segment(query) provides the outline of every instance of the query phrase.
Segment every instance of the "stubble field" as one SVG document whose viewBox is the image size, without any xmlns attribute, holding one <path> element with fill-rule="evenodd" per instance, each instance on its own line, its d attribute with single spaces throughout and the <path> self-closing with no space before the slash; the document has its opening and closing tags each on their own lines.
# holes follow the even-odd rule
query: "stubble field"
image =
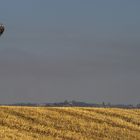
<svg viewBox="0 0 140 140">
<path fill-rule="evenodd" d="M 78 107 L 20 107 L 0 106 L 0 140 L 140 140 L 140 110 L 136 109 L 120 109 L 98 108 L 94 108 L 84 107 L 86 108 Z"/>
</svg>

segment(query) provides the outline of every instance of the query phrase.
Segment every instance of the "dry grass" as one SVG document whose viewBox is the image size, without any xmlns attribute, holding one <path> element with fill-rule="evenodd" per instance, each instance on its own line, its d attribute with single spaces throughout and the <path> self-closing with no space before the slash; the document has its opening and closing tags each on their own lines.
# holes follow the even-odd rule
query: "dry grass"
<svg viewBox="0 0 140 140">
<path fill-rule="evenodd" d="M 51 108 L 47 107 L 8 107 L 0 107 L 0 140 L 140 140 L 140 110 L 114 109 L 94 108 L 90 108 L 58 107 Z"/>
</svg>

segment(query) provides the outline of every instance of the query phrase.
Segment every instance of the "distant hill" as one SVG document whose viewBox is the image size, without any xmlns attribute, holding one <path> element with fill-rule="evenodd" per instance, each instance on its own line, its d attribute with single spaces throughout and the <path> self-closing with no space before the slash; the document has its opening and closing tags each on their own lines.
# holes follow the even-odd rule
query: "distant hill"
<svg viewBox="0 0 140 140">
<path fill-rule="evenodd" d="M 64 102 L 44 103 L 40 104 L 36 103 L 20 103 L 10 104 L 6 104 L 4 105 L 17 106 L 36 106 L 51 107 L 99 107 L 114 108 L 125 108 L 127 109 L 140 108 L 140 104 L 135 105 L 135 106 L 131 104 L 126 105 L 124 104 L 118 104 L 104 103 L 104 102 L 100 104 L 94 103 L 89 103 L 77 101 L 73 101 L 75 100 L 71 101 L 65 100 Z"/>
</svg>

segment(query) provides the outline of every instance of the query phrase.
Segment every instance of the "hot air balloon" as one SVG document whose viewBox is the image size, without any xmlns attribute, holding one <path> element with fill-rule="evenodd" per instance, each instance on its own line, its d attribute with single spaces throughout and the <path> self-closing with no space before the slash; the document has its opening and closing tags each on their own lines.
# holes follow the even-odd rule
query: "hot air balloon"
<svg viewBox="0 0 140 140">
<path fill-rule="evenodd" d="M 3 24 L 0 24 L 0 37 L 2 35 L 5 29 Z"/>
</svg>

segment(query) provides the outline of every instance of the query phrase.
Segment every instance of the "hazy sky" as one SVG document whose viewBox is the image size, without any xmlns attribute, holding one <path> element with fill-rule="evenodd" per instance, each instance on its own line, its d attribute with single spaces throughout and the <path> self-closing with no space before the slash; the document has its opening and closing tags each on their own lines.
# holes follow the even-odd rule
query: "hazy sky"
<svg viewBox="0 0 140 140">
<path fill-rule="evenodd" d="M 104 102 L 119 103 L 140 103 L 140 21 L 140 0 L 10 0 L 0 0 L 0 22 L 4 23 L 6 27 L 6 31 L 0 38 L 0 103 L 31 102 L 51 102 L 69 100 L 74 100 L 98 103 Z"/>
</svg>

